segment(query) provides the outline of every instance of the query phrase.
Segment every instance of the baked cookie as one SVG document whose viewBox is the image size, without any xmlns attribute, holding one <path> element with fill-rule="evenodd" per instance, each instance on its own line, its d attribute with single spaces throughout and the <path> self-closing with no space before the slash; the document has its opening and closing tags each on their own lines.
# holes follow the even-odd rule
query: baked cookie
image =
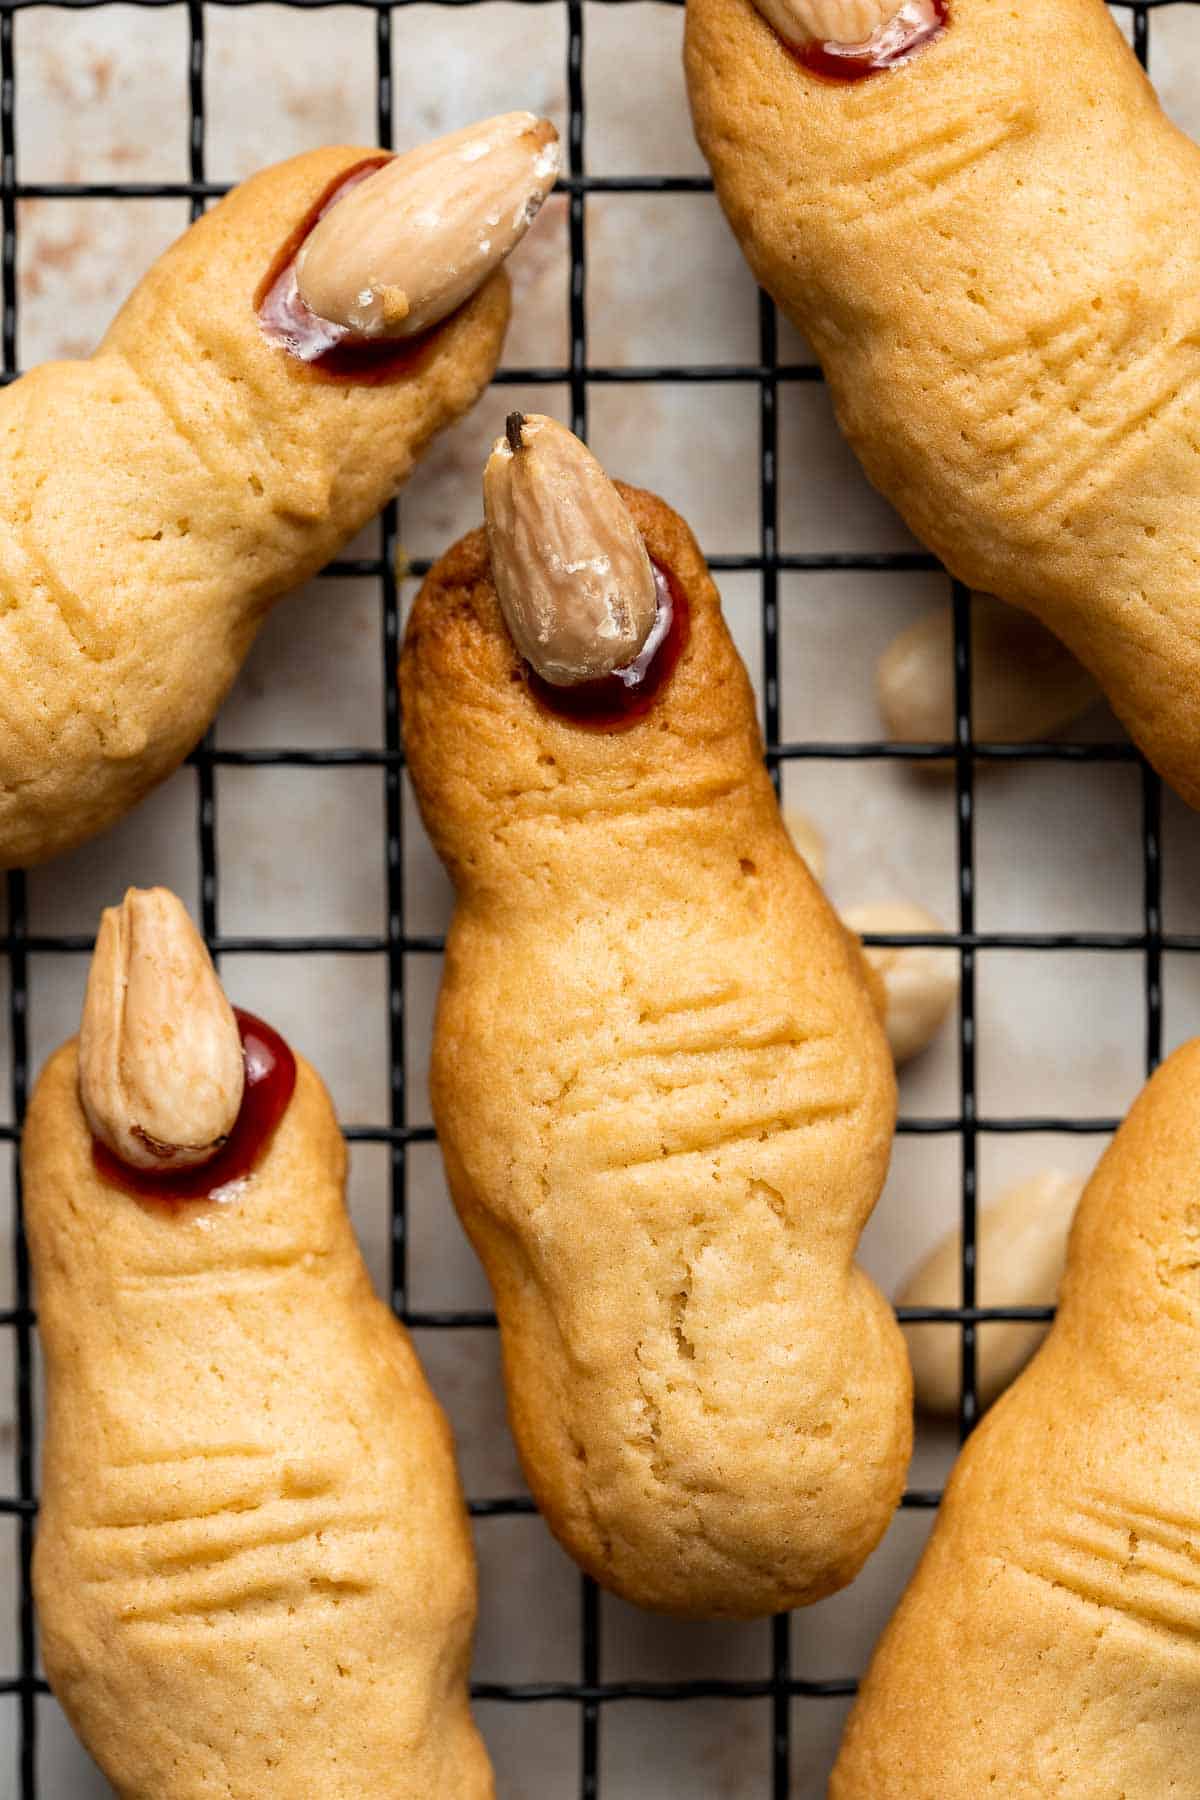
<svg viewBox="0 0 1200 1800">
<path fill-rule="evenodd" d="M 532 1492 L 561 1543 L 597 1580 L 640 1605 L 692 1615 L 758 1616 L 815 1600 L 849 1581 L 884 1531 L 901 1492 L 910 1446 L 910 1378 L 892 1310 L 852 1261 L 858 1237 L 885 1179 L 895 1115 L 895 1077 L 861 957 L 788 839 L 764 765 L 753 696 L 692 533 L 660 499 L 601 481 L 584 448 L 550 420 L 516 418 L 487 475 L 492 554 L 482 530 L 462 539 L 431 571 L 412 610 L 400 668 L 408 761 L 425 822 L 457 889 L 434 1040 L 430 1091 L 451 1191 L 496 1292 L 512 1426 Z M 517 651 L 505 614 L 545 672 L 535 673 Z M 659 599 L 647 638 L 642 575 Z"/>
<path fill-rule="evenodd" d="M 830 1788 L 831 1800 L 1044 1800 L 1147 1800 L 1195 1794 L 1200 1766 L 1200 1402 L 1197 1170 L 1200 1166 L 1200 1039 L 1173 1054 L 1139 1098 L 1084 1193 L 1073 1227 L 1057 1319 L 1039 1355 L 981 1423 L 959 1459 L 922 1562 L 878 1648 L 851 1719 Z"/>
<path fill-rule="evenodd" d="M 448 1429 L 400 1324 L 374 1296 L 345 1212 L 345 1149 L 327 1093 L 312 1069 L 259 1021 L 229 1011 L 201 942 L 173 895 L 135 892 L 103 922 L 80 1039 L 52 1057 L 31 1099 L 23 1150 L 25 1204 L 47 1378 L 47 1418 L 34 1579 L 44 1665 L 55 1694 L 121 1800 L 298 1800 L 491 1800 L 489 1764 L 468 1712 L 466 1678 L 475 1610 L 473 1553 Z"/>
<path fill-rule="evenodd" d="M 1137 744 L 1186 800 L 1200 805 L 1200 460 L 1200 243 L 1190 198 L 1200 192 L 1198 148 L 1170 124 L 1102 0 L 906 0 L 762 0 L 788 44 L 749 0 L 687 0 L 686 68 L 694 120 L 723 207 L 757 277 L 810 340 L 826 371 L 841 425 L 872 480 L 962 582 L 1025 607 L 1053 630 L 1095 676 Z M 818 41 L 842 8 L 850 34 L 876 29 L 864 46 Z"/>
<path fill-rule="evenodd" d="M 0 867 L 34 863 L 76 845 L 113 823 L 180 763 L 209 725 L 272 601 L 313 574 L 394 495 L 435 433 L 465 413 L 491 378 L 510 311 L 506 277 L 494 271 L 499 252 L 512 247 L 557 168 L 552 128 L 520 113 L 391 161 L 363 148 L 322 149 L 269 169 L 242 184 L 185 233 L 142 280 L 92 359 L 37 367 L 0 395 Z M 345 320 L 315 315 L 304 301 L 306 282 Z M 390 298 L 356 314 L 342 288 Z M 501 229 L 481 223 L 501 201 L 510 209 Z"/>
</svg>

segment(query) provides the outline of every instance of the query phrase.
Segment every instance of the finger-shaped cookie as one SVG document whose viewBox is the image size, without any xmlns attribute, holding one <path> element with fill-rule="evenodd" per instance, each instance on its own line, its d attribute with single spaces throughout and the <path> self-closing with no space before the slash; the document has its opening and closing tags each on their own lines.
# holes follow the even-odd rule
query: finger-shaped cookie
<svg viewBox="0 0 1200 1800">
<path fill-rule="evenodd" d="M 407 756 L 425 820 L 458 891 L 433 1042 L 432 1098 L 451 1191 L 495 1288 L 513 1429 L 533 1493 L 562 1544 L 597 1579 L 639 1604 L 690 1614 L 757 1615 L 814 1600 L 850 1580 L 884 1530 L 900 1494 L 910 1446 L 910 1379 L 892 1311 L 852 1261 L 858 1236 L 883 1184 L 894 1122 L 895 1080 L 861 957 L 788 840 L 764 766 L 753 697 L 699 550 L 683 521 L 649 493 L 601 487 L 581 445 L 548 420 L 530 420 L 492 461 L 486 485 L 493 554 L 482 531 L 464 538 L 431 571 L 411 614 L 401 667 Z M 505 621 L 502 594 L 515 629 L 551 679 L 524 663 Z M 597 676 L 633 643 L 633 662 Z M 652 579 L 649 637 L 643 580 Z"/>
<path fill-rule="evenodd" d="M 1136 741 L 1187 801 L 1200 805 L 1200 461 L 1200 243 L 1190 198 L 1200 192 L 1200 153 L 1167 119 L 1102 0 L 909 0 L 866 0 L 843 9 L 861 16 L 839 28 L 837 0 L 763 0 L 783 39 L 750 0 L 688 0 L 686 63 L 694 120 L 724 208 L 758 278 L 810 339 L 827 372 L 841 425 L 873 481 L 961 580 L 1034 612 L 1094 674 Z M 894 35 L 888 55 L 827 56 L 820 36 L 873 28 Z"/>
<path fill-rule="evenodd" d="M 31 1100 L 23 1151 L 26 1211 L 47 1377 L 47 1420 L 34 1580 L 45 1672 L 77 1731 L 122 1800 L 298 1800 L 490 1800 L 492 1775 L 468 1710 L 466 1676 L 475 1609 L 474 1562 L 449 1431 L 399 1323 L 373 1294 L 345 1212 L 345 1150 L 326 1091 L 311 1068 L 260 1022 L 231 1012 L 181 903 L 162 890 L 133 894 L 103 922 L 80 1038 L 52 1057 Z M 118 1160 L 132 1141 L 149 1151 L 135 1168 Z"/>
<path fill-rule="evenodd" d="M 38 367 L 0 394 L 0 867 L 35 862 L 75 845 L 112 823 L 180 762 L 206 729 L 272 602 L 315 572 L 395 493 L 432 437 L 472 405 L 497 364 L 509 312 L 507 280 L 495 262 L 513 244 L 555 176 L 553 130 L 530 115 L 510 115 L 412 154 L 393 162 L 360 148 L 322 149 L 266 170 L 235 189 L 161 257 L 133 293 L 92 359 Z M 312 314 L 294 266 L 309 246 L 315 296 L 336 309 L 344 282 L 382 293 L 429 328 L 414 336 L 377 336 L 406 323 L 350 314 L 361 328 Z M 516 161 L 522 204 L 513 212 Z"/>
<path fill-rule="evenodd" d="M 1200 1763 L 1200 1312 L 1198 1171 L 1200 1167 L 1199 1039 L 1173 1054 L 1139 1098 L 1084 1193 L 1073 1226 L 1056 1322 L 1036 1359 L 982 1422 L 959 1459 L 923 1560 L 875 1654 L 830 1786 L 831 1800 L 973 1800 L 992 1794 L 1011 1800 L 1117 1800 L 1192 1793 Z"/>
</svg>

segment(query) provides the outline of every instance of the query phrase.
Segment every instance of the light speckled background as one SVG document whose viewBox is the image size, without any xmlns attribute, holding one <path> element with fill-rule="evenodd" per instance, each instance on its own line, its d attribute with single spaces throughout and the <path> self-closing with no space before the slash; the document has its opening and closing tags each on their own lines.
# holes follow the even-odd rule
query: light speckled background
<svg viewBox="0 0 1200 1800">
<path fill-rule="evenodd" d="M 40 9 L 17 16 L 19 176 L 26 181 L 186 179 L 186 19 L 182 6 L 96 11 Z M 385 926 L 381 775 L 376 771 L 220 770 L 218 777 L 221 928 L 228 933 L 380 933 Z M 1136 932 L 1141 926 L 1140 785 L 1135 768 L 1032 766 L 982 771 L 978 789 L 978 927 Z M 978 962 L 979 1094 L 983 1114 L 1118 1114 L 1130 1103 L 1143 1073 L 1143 964 L 1140 955 L 982 953 Z M 711 197 L 593 196 L 587 206 L 590 354 L 594 363 L 747 362 L 758 356 L 755 291 Z M 222 181 L 323 140 L 373 141 L 375 22 L 366 10 L 208 7 L 208 175 Z M 371 584 L 320 580 L 279 607 L 218 723 L 224 747 L 382 743 L 379 600 Z M 686 513 L 709 553 L 752 552 L 758 541 L 757 412 L 753 386 L 628 385 L 591 391 L 592 444 L 614 471 L 656 488 Z M 518 104 L 565 117 L 565 30 L 561 8 L 488 2 L 465 10 L 411 4 L 394 14 L 396 111 L 400 144 Z M 787 766 L 785 792 L 828 830 L 835 900 L 911 897 L 956 921 L 953 790 L 896 765 L 820 763 Z M 783 737 L 843 740 L 877 735 L 871 679 L 875 657 L 898 628 L 946 592 L 940 577 L 826 573 L 782 578 Z M 21 362 L 88 350 L 133 278 L 187 221 L 184 202 L 27 201 L 20 217 Z M 682 11 L 661 4 L 586 5 L 587 164 L 591 174 L 700 173 L 678 72 Z M 233 997 L 269 1015 L 323 1069 L 346 1123 L 386 1118 L 386 982 L 378 958 L 236 958 L 225 963 Z M 755 1701 L 607 1707 L 600 1736 L 603 1800 L 766 1800 L 770 1709 Z M 580 1582 L 535 1517 L 478 1524 L 483 1602 L 475 1672 L 483 1680 L 577 1678 Z M 781 388 L 781 543 L 786 550 L 911 549 L 906 529 L 869 489 L 836 435 L 822 388 L 792 383 Z M 87 931 L 128 882 L 165 881 L 196 897 L 195 775 L 184 770 L 112 835 L 30 878 L 33 932 Z M 765 1677 L 769 1670 L 769 1627 L 678 1626 L 603 1600 L 603 1678 Z M 419 1350 L 457 1429 L 466 1484 L 477 1497 L 521 1491 L 504 1421 L 494 1333 L 425 1334 Z M 792 1622 L 795 1674 L 817 1677 L 859 1672 L 929 1529 L 929 1514 L 905 1512 L 855 1587 Z M 564 389 L 498 392 L 437 447 L 404 496 L 402 538 L 410 555 L 432 555 L 477 518 L 481 455 L 511 402 L 567 414 Z M 958 1140 L 906 1137 L 864 1244 L 864 1261 L 889 1291 L 957 1214 Z M 578 1792 L 578 1711 L 571 1706 L 479 1707 L 506 1800 L 563 1800 Z M 411 1300 L 419 1308 L 487 1306 L 487 1288 L 448 1206 L 435 1149 L 418 1146 L 411 1158 Z M 510 367 L 561 364 L 567 349 L 566 207 L 555 198 L 516 263 L 517 312 L 505 359 Z M 1174 115 L 1200 131 L 1200 9 L 1178 6 L 1155 15 L 1153 67 Z M 77 1022 L 84 962 L 32 958 L 30 1027 L 36 1064 Z M 982 1193 L 1049 1162 L 1085 1169 L 1101 1147 L 1095 1138 L 982 1137 Z M 49 1699 L 40 1703 L 40 1791 L 46 1800 L 91 1800 L 107 1792 Z M 1200 931 L 1197 823 L 1167 800 L 1164 865 L 1167 930 Z M 799 1700 L 792 1707 L 796 1800 L 823 1794 L 845 1704 Z M 387 1153 L 364 1145 L 353 1156 L 352 1211 L 376 1281 L 387 1287 Z M 448 889 L 409 808 L 407 928 L 439 932 L 447 921 Z M 408 971 L 411 1123 L 427 1119 L 425 1072 L 437 965 L 414 956 Z M 943 1114 L 957 1109 L 957 1048 L 951 1032 L 902 1081 L 905 1113 Z M 1200 1025 L 1200 962 L 1176 955 L 1165 971 L 1168 1048 Z M 16 1670 L 15 1525 L 0 1520 L 0 1673 Z M 723 582 L 730 620 L 753 673 L 761 662 L 756 578 Z M 911 1481 L 936 1485 L 953 1457 L 952 1435 L 923 1428 Z M 15 1702 L 0 1699 L 0 1797 L 16 1794 Z M 13 1492 L 11 1417 L 0 1441 L 0 1480 Z M 1094 739 L 1117 731 L 1100 711 L 1079 728 Z M 0 1105 L 8 1106 L 7 1047 L 0 1043 Z M 0 1203 L 10 1206 L 8 1159 L 0 1158 Z M 785 329 L 784 357 L 807 354 Z"/>
</svg>

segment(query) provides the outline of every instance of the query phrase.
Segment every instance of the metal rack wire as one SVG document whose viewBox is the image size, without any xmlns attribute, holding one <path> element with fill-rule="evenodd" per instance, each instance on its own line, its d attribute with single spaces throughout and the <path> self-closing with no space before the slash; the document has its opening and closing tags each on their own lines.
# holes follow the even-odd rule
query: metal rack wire
<svg viewBox="0 0 1200 1800">
<path fill-rule="evenodd" d="M 760 535 L 756 554 L 710 556 L 715 572 L 751 571 L 760 579 L 766 757 L 777 785 L 786 761 L 953 758 L 957 816 L 958 930 L 943 936 L 908 935 L 868 940 L 876 943 L 948 945 L 961 955 L 959 1111 L 955 1115 L 901 1119 L 902 1134 L 957 1136 L 961 1143 L 962 1307 L 901 1310 L 907 1323 L 957 1323 L 962 1334 L 961 1437 L 967 1436 L 977 1416 L 976 1327 L 984 1321 L 1050 1318 L 1046 1308 L 982 1309 L 975 1302 L 977 1139 L 986 1133 L 1111 1133 L 1112 1118 L 981 1116 L 977 1104 L 975 1049 L 975 958 L 980 950 L 1140 952 L 1144 960 L 1146 1069 L 1154 1069 L 1162 1051 L 1162 962 L 1164 951 L 1200 951 L 1200 936 L 1164 935 L 1161 923 L 1160 782 L 1142 763 L 1143 925 L 1138 933 L 980 933 L 975 927 L 974 764 L 993 761 L 1140 762 L 1129 745 L 1057 743 L 1010 746 L 978 744 L 972 738 L 969 595 L 953 585 L 957 724 L 952 745 L 780 741 L 779 576 L 785 570 L 895 572 L 938 568 L 923 554 L 784 554 L 777 545 L 778 400 L 780 383 L 821 380 L 819 369 L 778 362 L 776 310 L 764 295 L 758 305 L 758 362 L 752 365 L 604 367 L 588 363 L 585 204 L 587 195 L 707 192 L 712 184 L 703 177 L 590 177 L 585 159 L 584 0 L 524 0 L 524 4 L 565 7 L 567 30 L 569 293 L 570 350 L 567 366 L 509 369 L 496 378 L 505 385 L 566 384 L 573 428 L 586 436 L 590 387 L 620 382 L 737 383 L 758 387 Z M 408 1305 L 407 1156 L 409 1145 L 433 1141 L 432 1126 L 408 1118 L 405 1031 L 405 957 L 441 952 L 441 939 L 406 932 L 403 869 L 403 762 L 396 668 L 401 623 L 396 564 L 400 515 L 394 503 L 384 511 L 380 556 L 333 563 L 326 574 L 371 578 L 379 587 L 384 698 L 384 748 L 219 750 L 210 736 L 190 759 L 196 781 L 201 923 L 214 955 L 330 953 L 376 956 L 386 965 L 389 1009 L 389 1115 L 384 1123 L 347 1129 L 347 1138 L 389 1146 L 392 1305 L 409 1326 L 448 1331 L 495 1326 L 493 1314 L 475 1311 L 417 1311 Z M 381 937 L 237 937 L 221 934 L 216 770 L 231 766 L 381 767 L 385 776 L 383 833 L 388 923 Z M 17 1201 L 13 1256 L 15 1305 L 0 1317 L 16 1346 L 16 1493 L 0 1496 L 0 1513 L 17 1519 L 19 1564 L 18 1672 L 0 1677 L 0 1694 L 18 1698 L 20 1800 L 62 1800 L 37 1785 L 37 1698 L 48 1690 L 38 1674 L 30 1566 L 36 1510 L 32 1295 L 20 1214 L 19 1139 L 29 1085 L 27 1022 L 31 955 L 88 953 L 91 938 L 34 936 L 29 929 L 25 875 L 7 875 L 7 931 L 0 940 L 11 978 L 8 1011 L 13 1126 L 0 1126 L 0 1140 L 11 1144 Z M 771 1667 L 765 1679 L 614 1683 L 601 1680 L 599 1599 L 595 1585 L 583 1577 L 578 1672 L 574 1679 L 539 1684 L 476 1683 L 475 1697 L 516 1706 L 567 1700 L 580 1708 L 580 1796 L 601 1800 L 602 1711 L 628 1700 L 763 1699 L 771 1701 L 770 1794 L 776 1800 L 791 1795 L 791 1702 L 796 1696 L 831 1698 L 855 1692 L 852 1674 L 807 1681 L 792 1674 L 787 1618 L 771 1623 Z M 110 0 L 0 0 L 0 288 L 3 304 L 1 381 L 16 377 L 18 203 L 30 199 L 188 199 L 194 216 L 225 190 L 205 177 L 205 16 L 207 8 L 255 5 L 252 0 L 131 0 L 186 11 L 190 178 L 184 183 L 22 183 L 16 129 L 17 15 L 38 5 L 96 9 Z M 377 141 L 393 143 L 392 15 L 410 0 L 337 0 L 375 14 Z M 1200 0 L 1125 0 L 1138 57 L 1149 62 L 1152 14 L 1164 6 L 1199 5 Z M 477 1518 L 533 1512 L 527 1496 L 471 1501 Z M 935 1509 L 937 1491 L 909 1490 L 902 1501 L 907 1508 Z M 282 0 L 296 8 L 334 0 Z M 446 5 L 484 4 L 487 0 L 439 0 Z"/>
</svg>

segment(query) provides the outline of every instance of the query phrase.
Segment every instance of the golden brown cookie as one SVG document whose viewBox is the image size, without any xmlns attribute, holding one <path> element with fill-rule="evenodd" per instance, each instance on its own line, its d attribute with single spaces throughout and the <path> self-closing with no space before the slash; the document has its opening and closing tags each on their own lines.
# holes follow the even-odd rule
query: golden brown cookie
<svg viewBox="0 0 1200 1800">
<path fill-rule="evenodd" d="M 884 1182 L 894 1121 L 895 1079 L 855 941 L 842 929 L 788 839 L 764 765 L 753 697 L 699 550 L 683 521 L 653 495 L 620 488 L 653 560 L 672 575 L 691 623 L 685 649 L 648 710 L 621 729 L 593 729 L 540 703 L 503 621 L 482 531 L 466 537 L 433 568 L 412 611 L 401 667 L 407 755 L 425 821 L 458 890 L 434 1038 L 432 1098 L 451 1191 L 496 1290 L 512 1424 L 534 1497 L 565 1547 L 598 1580 L 639 1604 L 687 1614 L 757 1615 L 812 1601 L 849 1581 L 884 1531 L 901 1491 L 910 1448 L 910 1378 L 893 1312 L 852 1261 L 858 1236 Z"/>
<path fill-rule="evenodd" d="M 144 277 L 92 359 L 36 367 L 0 397 L 0 867 L 38 862 L 104 830 L 177 766 L 210 723 L 271 603 L 319 569 L 404 483 L 432 436 L 473 405 L 498 361 L 509 310 L 507 279 L 499 273 L 387 376 L 335 378 L 265 339 L 256 309 L 259 292 L 280 251 L 339 177 L 377 152 L 335 147 L 297 157 L 245 181 L 185 234 Z"/>
<path fill-rule="evenodd" d="M 851 1719 L 831 1786 L 831 1800 L 1031 1800 L 1151 1800 L 1200 1792 L 1200 1401 L 1200 1200 L 1200 1039 L 1175 1053 L 1145 1089 L 1085 1191 L 1074 1224 L 1057 1320 L 1038 1356 L 977 1429 L 959 1459 L 923 1560 L 877 1651 Z"/>
<path fill-rule="evenodd" d="M 302 1060 L 289 1105 L 253 1170 L 207 1199 L 175 1199 L 155 1175 L 98 1167 L 79 1095 L 79 1059 L 74 1042 L 51 1058 L 31 1102 L 24 1142 L 25 1204 L 47 1378 L 47 1419 L 34 1579 L 44 1665 L 55 1694 L 121 1800 L 299 1800 L 491 1800 L 489 1764 L 468 1712 L 466 1679 L 475 1609 L 475 1567 L 449 1429 L 421 1374 L 406 1333 L 373 1293 L 346 1215 L 344 1146 L 325 1087 Z M 105 1050 L 94 1030 L 83 1057 L 102 1067 Z M 183 1169 L 172 1180 L 204 1179 L 206 1170 Z"/>
<path fill-rule="evenodd" d="M 946 31 L 895 67 L 855 82 L 826 81 L 803 67 L 749 0 L 687 0 L 686 68 L 695 124 L 725 211 L 757 277 L 810 339 L 827 373 L 841 425 L 874 482 L 959 579 L 1036 613 L 1093 673 L 1138 744 L 1187 801 L 1200 805 L 1200 241 L 1194 219 L 1200 168 L 1198 149 L 1169 123 L 1102 0 L 951 0 Z"/>
</svg>

